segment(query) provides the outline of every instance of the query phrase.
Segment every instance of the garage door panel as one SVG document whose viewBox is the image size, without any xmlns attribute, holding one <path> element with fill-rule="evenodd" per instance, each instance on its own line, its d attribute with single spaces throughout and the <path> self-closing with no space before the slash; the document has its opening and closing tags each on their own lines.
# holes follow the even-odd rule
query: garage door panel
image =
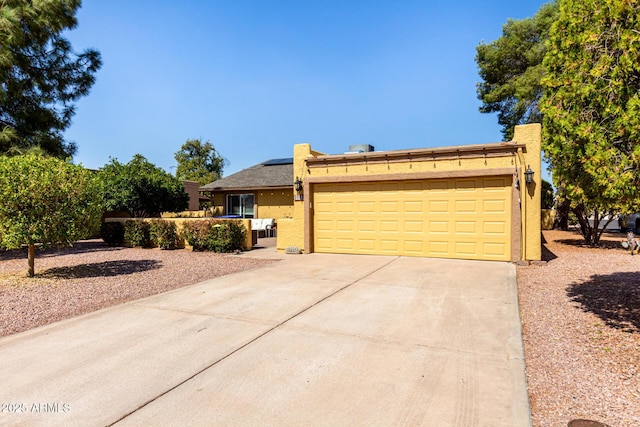
<svg viewBox="0 0 640 427">
<path fill-rule="evenodd" d="M 501 259 L 508 254 L 506 252 L 508 246 L 502 243 L 494 242 L 485 242 L 483 246 L 483 251 L 486 256 L 490 257 L 494 257 L 498 259 Z"/>
<path fill-rule="evenodd" d="M 358 239 L 357 242 L 358 248 L 363 251 L 375 252 L 375 239 Z"/>
<path fill-rule="evenodd" d="M 338 184 L 334 186 L 333 190 L 337 193 L 342 196 L 349 197 L 353 195 L 354 190 L 352 185 L 348 184 Z"/>
<path fill-rule="evenodd" d="M 484 200 L 483 207 L 483 211 L 486 213 L 505 213 L 507 209 L 506 201 L 502 199 L 488 199 Z"/>
<path fill-rule="evenodd" d="M 404 249 L 406 254 L 415 255 L 419 255 L 417 256 L 423 255 L 425 251 L 424 246 L 424 241 L 420 240 L 404 240 Z"/>
<path fill-rule="evenodd" d="M 456 221 L 455 226 L 455 232 L 458 234 L 473 234 L 475 235 L 477 231 L 477 222 L 475 221 Z"/>
<path fill-rule="evenodd" d="M 361 183 L 355 185 L 357 191 L 372 192 L 380 191 L 379 190 L 379 186 L 375 183 Z"/>
<path fill-rule="evenodd" d="M 325 201 L 319 200 L 317 201 L 316 202 L 316 209 L 320 211 L 328 211 L 333 209 L 332 204 L 333 206 L 333 202 L 331 201 Z"/>
<path fill-rule="evenodd" d="M 358 222 L 357 220 L 358 226 L 356 230 L 360 232 L 375 232 L 375 221 L 371 220 L 359 220 Z"/>
<path fill-rule="evenodd" d="M 381 252 L 397 254 L 399 247 L 399 241 L 396 239 L 384 239 L 384 238 L 380 240 L 380 248 Z"/>
<path fill-rule="evenodd" d="M 455 205 L 455 213 L 460 214 L 474 214 L 477 212 L 476 201 L 474 200 L 456 200 Z"/>
<path fill-rule="evenodd" d="M 429 209 L 428 207 L 428 212 L 431 213 L 442 213 L 446 214 L 449 213 L 449 206 L 448 201 L 438 200 L 430 200 L 428 203 Z"/>
<path fill-rule="evenodd" d="M 430 220 L 429 223 L 429 233 L 443 233 L 448 234 L 449 230 L 449 222 L 447 221 L 436 221 Z"/>
<path fill-rule="evenodd" d="M 455 180 L 455 187 L 456 191 L 460 193 L 475 192 L 475 191 L 477 187 L 477 180 L 475 179 L 459 179 Z"/>
<path fill-rule="evenodd" d="M 422 193 L 425 187 L 423 182 L 419 181 L 409 181 L 411 182 L 406 182 L 404 186 L 404 192 L 408 194 L 413 194 Z"/>
<path fill-rule="evenodd" d="M 445 256 L 450 253 L 449 246 L 449 241 L 441 241 L 433 240 L 429 242 L 429 255 L 434 256 Z"/>
<path fill-rule="evenodd" d="M 369 201 L 358 201 L 358 209 L 357 213 L 362 214 L 374 214 L 375 212 L 375 202 Z"/>
<path fill-rule="evenodd" d="M 380 202 L 379 207 L 381 213 L 390 213 L 397 214 L 399 211 L 399 204 L 397 200 L 384 200 Z"/>
<path fill-rule="evenodd" d="M 349 201 L 338 201 L 336 204 L 337 213 L 342 214 L 342 213 L 351 214 L 353 213 L 353 202 Z"/>
<path fill-rule="evenodd" d="M 355 221 L 351 220 L 338 220 L 337 222 L 336 220 L 337 230 L 339 231 L 352 232 L 354 228 L 353 226 Z"/>
<path fill-rule="evenodd" d="M 399 221 L 397 220 L 383 220 L 379 223 L 381 224 L 380 231 L 383 232 L 392 232 L 397 233 L 399 230 Z"/>
<path fill-rule="evenodd" d="M 424 256 L 453 258 L 510 260 L 511 200 L 511 177 L 497 177 L 361 183 L 325 184 L 315 186 L 313 190 L 314 210 L 314 250 L 318 252 L 355 253 Z"/>
<path fill-rule="evenodd" d="M 354 246 L 354 241 L 352 238 L 348 237 L 346 238 L 337 238 L 336 240 L 338 249 L 342 251 L 351 251 L 355 249 Z"/>
<path fill-rule="evenodd" d="M 487 221 L 483 221 L 483 234 L 488 235 L 498 235 L 505 236 L 507 233 L 507 224 L 504 222 Z"/>
<path fill-rule="evenodd" d="M 318 220 L 316 223 L 316 231 L 325 232 L 332 232 L 333 228 L 334 222 L 330 220 Z"/>
<path fill-rule="evenodd" d="M 497 192 L 504 193 L 507 186 L 507 178 L 484 178 L 482 187 L 484 192 Z"/>
<path fill-rule="evenodd" d="M 451 185 L 451 181 L 445 180 L 435 180 L 433 181 L 427 181 L 425 185 L 425 189 L 429 191 L 430 193 L 435 194 L 447 194 Z"/>
<path fill-rule="evenodd" d="M 404 204 L 404 213 L 416 213 L 421 214 L 423 211 L 423 204 L 421 200 L 411 200 L 409 201 L 405 201 Z"/>
<path fill-rule="evenodd" d="M 333 245 L 332 244 L 332 239 L 330 238 L 317 237 L 316 240 L 316 250 L 320 252 L 326 251 L 331 249 Z"/>
<path fill-rule="evenodd" d="M 401 192 L 401 187 L 402 183 L 390 182 L 386 183 L 381 183 L 377 191 L 384 193 L 385 193 L 391 196 L 396 195 L 400 190 Z"/>
<path fill-rule="evenodd" d="M 404 221 L 404 229 L 405 233 L 423 233 L 423 226 L 424 222 L 420 220 L 420 221 L 411 220 L 409 221 Z"/>
</svg>

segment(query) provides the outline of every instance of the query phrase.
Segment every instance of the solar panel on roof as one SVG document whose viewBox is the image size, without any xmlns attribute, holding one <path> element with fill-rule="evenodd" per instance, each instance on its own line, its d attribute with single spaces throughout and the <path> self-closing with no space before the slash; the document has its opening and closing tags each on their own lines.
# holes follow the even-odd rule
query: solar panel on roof
<svg viewBox="0 0 640 427">
<path fill-rule="evenodd" d="M 281 158 L 279 159 L 272 159 L 267 161 L 262 164 L 265 166 L 269 166 L 280 165 L 293 164 L 293 158 Z"/>
</svg>

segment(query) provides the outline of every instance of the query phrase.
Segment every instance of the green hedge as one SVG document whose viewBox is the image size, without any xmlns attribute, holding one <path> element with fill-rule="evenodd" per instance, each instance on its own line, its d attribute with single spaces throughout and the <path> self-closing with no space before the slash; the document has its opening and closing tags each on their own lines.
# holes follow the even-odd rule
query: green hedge
<svg viewBox="0 0 640 427">
<path fill-rule="evenodd" d="M 156 245 L 161 249 L 165 249 L 172 250 L 177 248 L 180 244 L 182 239 L 180 237 L 177 231 L 177 225 L 172 221 L 154 220 L 150 222 L 150 237 L 152 244 Z"/>
<path fill-rule="evenodd" d="M 188 244 L 192 246 L 194 251 L 210 251 L 222 253 L 241 250 L 242 248 L 247 231 L 240 221 L 231 221 L 208 220 L 204 221 L 196 221 L 184 223 L 181 235 Z"/>
<path fill-rule="evenodd" d="M 131 246 L 136 247 L 146 247 L 150 246 L 151 242 L 150 235 L 150 224 L 146 222 L 142 221 L 129 220 L 124 223 L 124 238 Z"/>
<path fill-rule="evenodd" d="M 122 223 L 118 222 L 103 222 L 100 227 L 100 235 L 103 240 L 110 246 L 119 246 L 123 244 L 124 240 L 124 227 Z"/>
</svg>

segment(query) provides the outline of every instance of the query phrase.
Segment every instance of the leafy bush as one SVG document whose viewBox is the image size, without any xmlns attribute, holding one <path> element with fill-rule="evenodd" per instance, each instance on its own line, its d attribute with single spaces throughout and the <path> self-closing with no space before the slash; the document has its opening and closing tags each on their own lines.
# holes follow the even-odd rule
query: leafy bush
<svg viewBox="0 0 640 427">
<path fill-rule="evenodd" d="M 107 211 L 123 211 L 135 218 L 159 217 L 162 212 L 180 212 L 188 207 L 189 195 L 185 192 L 183 183 L 179 179 L 151 163 L 143 156 L 136 154 L 128 164 L 122 164 L 115 159 L 101 169 L 98 175 L 103 184 L 103 195 Z"/>
<path fill-rule="evenodd" d="M 241 249 L 246 235 L 246 230 L 240 221 L 229 221 L 208 220 L 204 221 L 195 221 L 185 223 L 182 231 L 182 236 L 188 244 L 192 246 L 194 250 L 199 251 L 204 250 L 222 253 L 226 252 L 230 252 Z"/>
<path fill-rule="evenodd" d="M 154 220 L 150 222 L 150 234 L 151 242 L 162 249 L 167 249 L 171 250 L 177 248 L 180 243 L 180 237 L 178 234 L 176 224 L 172 221 Z"/>
<path fill-rule="evenodd" d="M 127 220 L 124 225 L 124 239 L 129 242 L 132 246 L 137 247 L 137 246 L 146 247 L 150 245 L 150 227 L 149 223 L 143 221 Z"/>
<path fill-rule="evenodd" d="M 110 246 L 118 246 L 123 244 L 124 240 L 124 226 L 119 222 L 103 222 L 100 227 L 100 234 L 103 240 Z"/>
<path fill-rule="evenodd" d="M 183 238 L 193 249 L 195 251 L 207 250 L 205 246 L 205 242 L 206 236 L 213 232 L 211 231 L 213 224 L 211 221 L 190 221 L 184 223 L 181 234 Z"/>
</svg>

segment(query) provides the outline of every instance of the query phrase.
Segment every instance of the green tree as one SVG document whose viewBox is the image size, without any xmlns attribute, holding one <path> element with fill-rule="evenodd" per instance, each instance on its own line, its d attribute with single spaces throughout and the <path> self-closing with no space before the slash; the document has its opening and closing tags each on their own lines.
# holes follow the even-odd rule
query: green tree
<svg viewBox="0 0 640 427">
<path fill-rule="evenodd" d="M 503 27 L 502 36 L 489 44 L 482 43 L 476 47 L 476 60 L 482 82 L 477 84 L 477 94 L 483 105 L 479 108 L 482 113 L 498 113 L 498 121 L 501 126 L 504 139 L 511 141 L 515 125 L 542 122 L 538 104 L 543 92 L 541 80 L 544 74 L 543 60 L 546 50 L 545 44 L 552 23 L 557 19 L 558 11 L 557 3 L 552 2 L 542 6 L 534 17 L 520 20 L 509 19 Z"/>
<path fill-rule="evenodd" d="M 0 156 L 0 247 L 8 249 L 17 249 L 23 246 L 28 246 L 29 277 L 34 275 L 35 245 L 40 244 L 44 248 L 52 244 L 71 244 L 81 238 L 86 238 L 99 222 L 103 209 L 101 198 L 100 184 L 95 173 L 84 168 L 55 158 L 30 154 L 22 156 Z"/>
<path fill-rule="evenodd" d="M 155 166 L 140 154 L 136 154 L 129 163 L 123 164 L 113 159 L 99 171 L 103 184 L 105 205 L 108 211 L 125 211 L 133 217 L 157 217 L 163 212 L 177 212 L 187 209 L 189 197 L 181 181 L 161 168 Z"/>
<path fill-rule="evenodd" d="M 74 102 L 88 93 L 95 80 L 95 74 L 101 65 L 100 55 L 96 50 L 88 49 L 79 54 L 74 52 L 68 40 L 61 36 L 64 31 L 76 28 L 77 22 L 75 15 L 81 0 L 1 0 L 0 5 L 0 152 L 6 152 L 12 147 L 26 148 L 39 145 L 48 153 L 56 157 L 65 158 L 73 155 L 76 149 L 75 144 L 64 140 L 62 132 L 70 126 L 75 110 Z"/>
<path fill-rule="evenodd" d="M 179 179 L 196 181 L 203 185 L 221 179 L 223 170 L 227 163 L 226 159 L 223 158 L 209 141 L 203 144 L 200 139 L 189 139 L 184 143 L 179 151 L 175 153 L 175 158 L 178 164 L 177 166 L 176 175 Z"/>
<path fill-rule="evenodd" d="M 541 205 L 542 209 L 553 209 L 555 204 L 553 187 L 551 183 L 543 179 L 542 180 L 542 190 Z"/>
<path fill-rule="evenodd" d="M 577 1 L 560 0 L 560 14 L 550 32 L 549 49 L 544 61 L 546 75 L 543 82 L 546 91 L 539 108 L 544 116 L 543 147 L 551 168 L 555 186 L 563 189 L 563 197 L 567 199 L 578 218 L 583 236 L 588 244 L 597 245 L 607 222 L 600 228 L 600 223 L 606 214 L 611 219 L 616 212 L 637 208 L 640 200 L 639 164 L 640 158 L 640 31 L 640 3 L 626 0 L 587 0 Z M 595 224 L 590 224 L 587 218 L 594 214 Z"/>
</svg>

